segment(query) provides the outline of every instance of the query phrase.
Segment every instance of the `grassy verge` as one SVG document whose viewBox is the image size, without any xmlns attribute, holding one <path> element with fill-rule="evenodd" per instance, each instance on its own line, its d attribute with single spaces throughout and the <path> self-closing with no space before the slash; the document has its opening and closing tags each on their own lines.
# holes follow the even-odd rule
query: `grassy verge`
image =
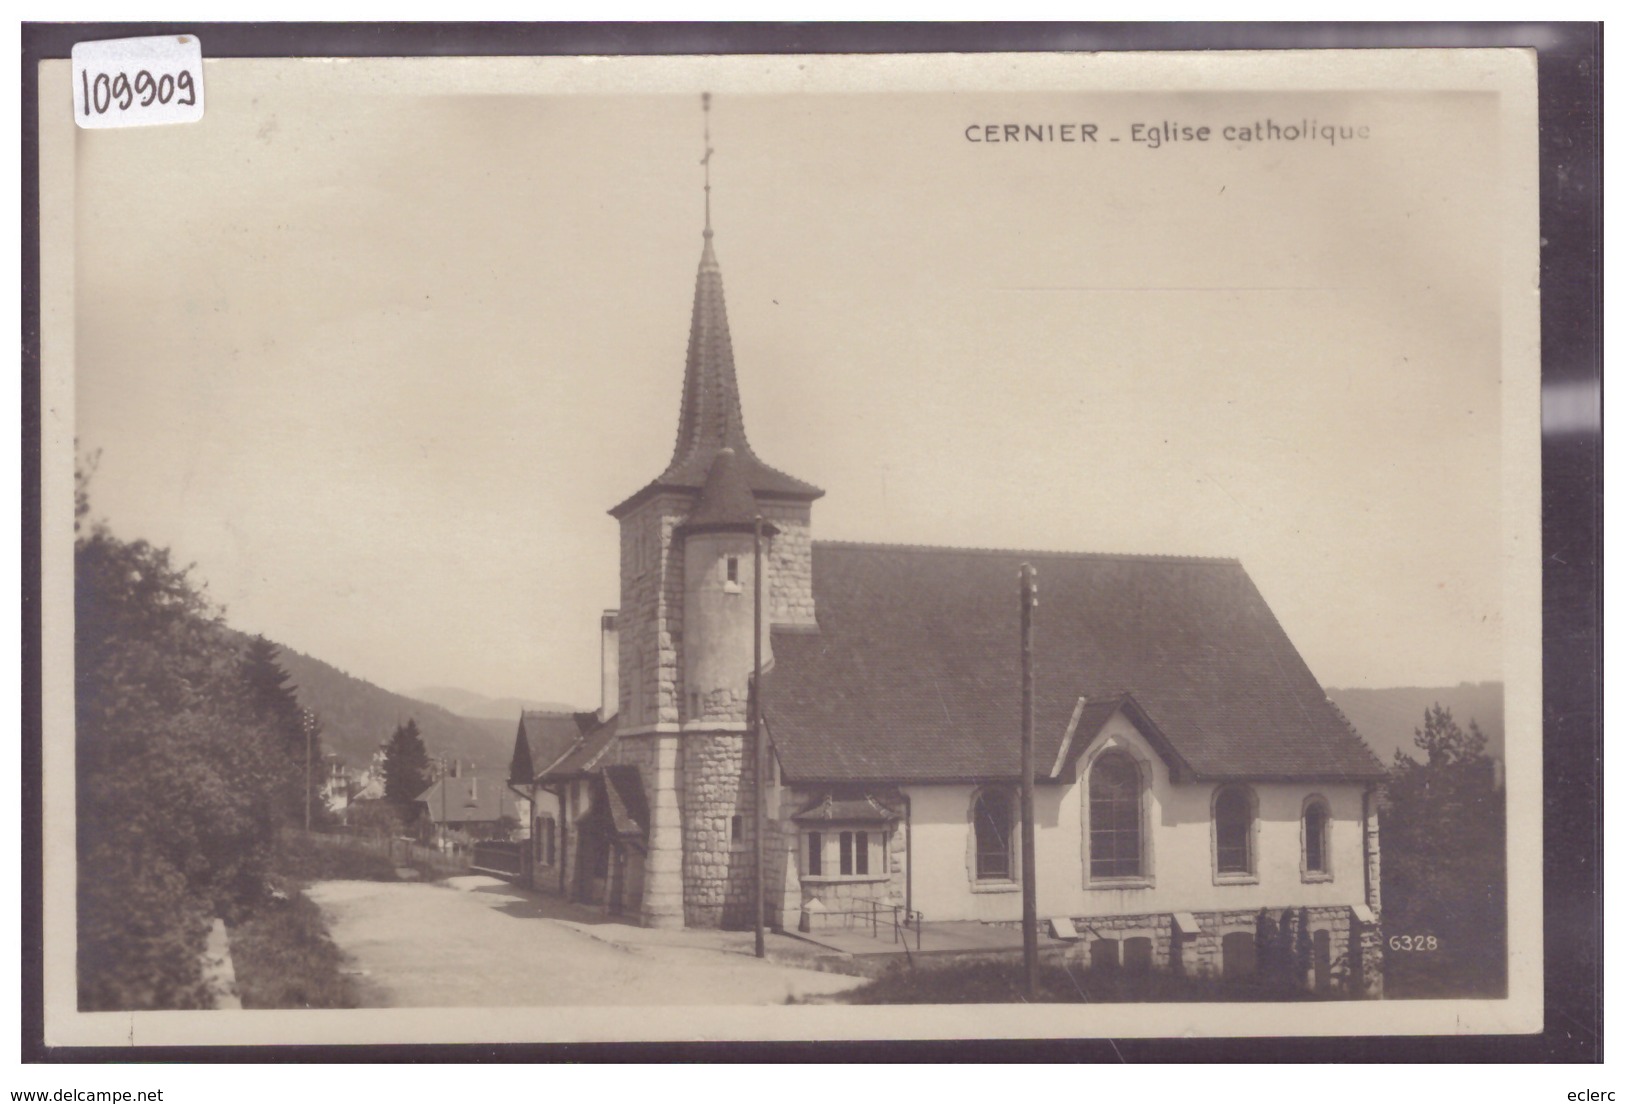
<svg viewBox="0 0 1625 1104">
<path fill-rule="evenodd" d="M 307 898 L 297 884 L 278 876 L 273 882 L 284 896 L 274 896 L 231 931 L 231 950 L 239 993 L 245 1009 L 331 1008 L 354 1008 L 359 1003 L 353 978 L 344 972 L 344 955 L 332 942 L 319 908 Z"/>
<path fill-rule="evenodd" d="M 1093 971 L 1083 967 L 1045 964 L 1040 968 L 1040 1003 L 1219 1002 L 1294 1001 L 1317 999 L 1318 995 L 1293 987 L 1250 982 L 1187 979 L 1164 973 L 1132 974 L 1121 971 Z M 1021 963 L 981 962 L 915 970 L 901 966 L 865 985 L 836 997 L 844 1003 L 872 1004 L 1027 1003 Z"/>
<path fill-rule="evenodd" d="M 396 868 L 385 855 L 369 850 L 287 831 L 280 836 L 273 862 L 271 891 L 230 933 L 232 959 L 244 1009 L 353 1008 L 359 1003 L 354 978 L 345 972 L 345 955 L 331 940 L 321 911 L 302 891 L 315 880 L 397 881 Z"/>
</svg>

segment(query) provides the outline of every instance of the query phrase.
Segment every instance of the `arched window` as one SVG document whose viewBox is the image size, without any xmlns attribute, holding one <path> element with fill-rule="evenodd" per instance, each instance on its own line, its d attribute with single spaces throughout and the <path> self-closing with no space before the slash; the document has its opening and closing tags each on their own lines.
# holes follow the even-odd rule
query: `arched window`
<svg viewBox="0 0 1625 1104">
<path fill-rule="evenodd" d="M 1302 871 L 1305 880 L 1324 880 L 1330 878 L 1330 819 L 1329 808 L 1325 799 L 1316 795 L 1305 800 L 1302 822 L 1302 840 L 1303 844 Z"/>
<path fill-rule="evenodd" d="M 1254 812 L 1252 794 L 1245 786 L 1233 785 L 1221 788 L 1215 796 L 1213 807 L 1216 873 L 1220 877 L 1246 877 L 1254 874 L 1253 833 Z"/>
<path fill-rule="evenodd" d="M 974 869 L 976 881 L 1010 881 L 1015 879 L 1016 831 L 1015 801 L 1012 791 L 1006 788 L 989 787 L 978 792 L 973 809 L 973 826 L 975 849 Z"/>
<path fill-rule="evenodd" d="M 1143 876 L 1141 836 L 1141 777 L 1138 766 L 1130 756 L 1120 751 L 1108 751 L 1099 756 L 1090 769 L 1089 804 L 1090 876 L 1093 880 Z"/>
</svg>

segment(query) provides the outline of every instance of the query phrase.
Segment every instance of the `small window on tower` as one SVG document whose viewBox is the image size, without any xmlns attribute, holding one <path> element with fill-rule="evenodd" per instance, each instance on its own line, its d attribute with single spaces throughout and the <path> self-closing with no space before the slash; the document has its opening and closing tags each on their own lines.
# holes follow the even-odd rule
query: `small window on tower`
<svg viewBox="0 0 1625 1104">
<path fill-rule="evenodd" d="M 733 842 L 741 839 L 742 831 L 742 815 L 735 814 L 731 817 L 730 838 Z"/>
<path fill-rule="evenodd" d="M 736 556 L 729 556 L 726 561 L 727 573 L 727 582 L 737 584 L 739 581 L 739 558 Z"/>
</svg>

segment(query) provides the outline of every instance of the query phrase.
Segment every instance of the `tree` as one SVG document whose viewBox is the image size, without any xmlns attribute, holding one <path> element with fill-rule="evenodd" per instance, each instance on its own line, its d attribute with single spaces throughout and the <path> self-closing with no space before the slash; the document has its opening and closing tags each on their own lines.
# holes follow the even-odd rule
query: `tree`
<svg viewBox="0 0 1625 1104">
<path fill-rule="evenodd" d="M 94 458 L 76 466 L 75 509 L 76 817 L 79 1005 L 85 1011 L 205 1007 L 211 1000 L 201 977 L 200 956 L 211 919 L 233 920 L 263 900 L 280 807 L 287 805 L 289 715 L 280 669 L 240 650 L 202 586 L 162 548 L 116 538 L 103 523 L 91 520 L 88 488 Z"/>
<path fill-rule="evenodd" d="M 1389 778 L 1382 828 L 1385 931 L 1392 935 L 1433 937 L 1435 950 L 1413 953 L 1393 965 L 1412 973 L 1427 992 L 1442 995 L 1493 995 L 1504 990 L 1506 881 L 1504 798 L 1495 785 L 1493 764 L 1484 753 L 1486 740 L 1473 721 L 1464 732 L 1446 708 L 1436 705 L 1427 711 L 1414 739 L 1422 760 L 1398 750 Z"/>
<path fill-rule="evenodd" d="M 324 759 L 319 737 L 320 725 L 314 714 L 299 706 L 296 689 L 278 659 L 279 647 L 262 636 L 255 636 L 244 651 L 244 677 L 252 706 L 274 733 L 273 741 L 278 749 L 278 811 L 280 819 L 286 824 L 303 824 L 307 802 L 312 810 L 325 812 L 325 804 L 321 798 L 322 773 L 319 768 Z"/>
<path fill-rule="evenodd" d="M 386 746 L 385 763 L 385 800 L 402 804 L 414 800 L 429 786 L 429 759 L 414 717 L 397 727 Z"/>
<path fill-rule="evenodd" d="M 1313 964 L 1313 940 L 1308 909 L 1303 906 L 1296 911 L 1292 971 L 1294 984 L 1301 987 L 1309 987 Z"/>
<path fill-rule="evenodd" d="M 246 691 L 240 656 L 226 638 L 219 612 L 163 548 L 115 539 L 104 525 L 81 526 L 75 545 L 76 755 L 80 1005 L 85 1010 L 198 1007 L 206 1000 L 197 961 L 210 917 L 229 916 L 263 890 L 274 830 L 272 729 L 258 713 Z"/>
<path fill-rule="evenodd" d="M 1274 918 L 1266 908 L 1260 908 L 1255 921 L 1255 978 L 1261 982 L 1275 983 L 1279 981 L 1277 964 L 1279 955 L 1279 942 L 1281 934 Z"/>
</svg>

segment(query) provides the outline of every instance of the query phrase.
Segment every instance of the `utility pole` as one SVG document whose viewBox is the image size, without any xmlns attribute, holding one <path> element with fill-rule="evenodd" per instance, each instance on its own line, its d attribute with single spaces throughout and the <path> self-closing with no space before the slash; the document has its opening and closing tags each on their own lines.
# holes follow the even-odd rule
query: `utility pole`
<svg viewBox="0 0 1625 1104">
<path fill-rule="evenodd" d="M 305 789 L 305 809 L 304 826 L 307 833 L 311 831 L 312 815 L 312 752 L 314 729 L 314 717 L 310 710 L 301 710 L 301 720 L 306 740 Z"/>
<path fill-rule="evenodd" d="M 754 882 L 755 957 L 765 958 L 764 912 L 765 908 L 764 875 L 764 839 L 766 826 L 765 753 L 762 722 L 764 699 L 762 680 L 763 580 L 763 518 L 758 514 L 754 520 L 754 552 L 753 683 L 755 703 L 752 715 L 752 736 L 754 752 Z"/>
<path fill-rule="evenodd" d="M 1021 757 L 1021 839 L 1023 942 L 1026 991 L 1029 999 L 1036 1000 L 1039 993 L 1037 930 L 1035 833 L 1034 818 L 1034 750 L 1033 612 L 1037 604 L 1036 570 L 1025 562 L 1020 569 L 1022 700 Z"/>
</svg>

